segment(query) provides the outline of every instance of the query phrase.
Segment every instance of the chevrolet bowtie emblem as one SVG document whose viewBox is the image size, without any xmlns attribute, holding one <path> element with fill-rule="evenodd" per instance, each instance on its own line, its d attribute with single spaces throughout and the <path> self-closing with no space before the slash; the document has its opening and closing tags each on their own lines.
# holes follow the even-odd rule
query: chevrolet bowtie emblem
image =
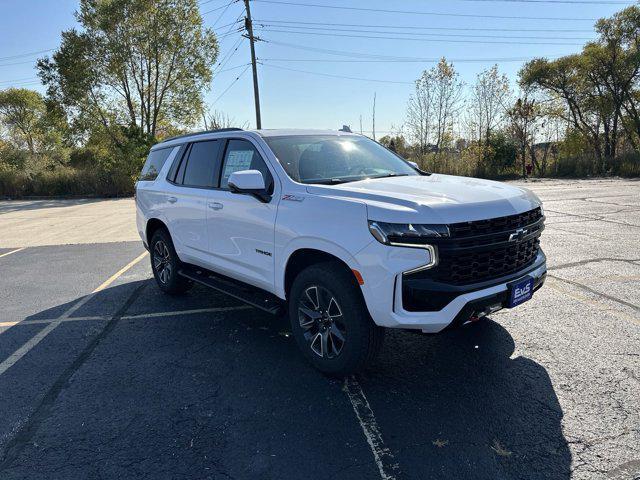
<svg viewBox="0 0 640 480">
<path fill-rule="evenodd" d="M 518 241 L 522 239 L 528 232 L 528 230 L 524 228 L 518 228 L 514 233 L 510 234 L 509 238 L 509 242 Z"/>
</svg>

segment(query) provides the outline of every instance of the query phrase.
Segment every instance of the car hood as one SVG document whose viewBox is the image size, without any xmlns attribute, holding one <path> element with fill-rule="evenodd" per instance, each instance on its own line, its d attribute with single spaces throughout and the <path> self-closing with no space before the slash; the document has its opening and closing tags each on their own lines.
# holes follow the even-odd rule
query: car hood
<svg viewBox="0 0 640 480">
<path fill-rule="evenodd" d="M 535 194 L 527 189 L 493 181 L 437 174 L 425 176 L 412 176 L 371 179 L 335 185 L 313 185 L 307 187 L 307 193 L 341 198 L 364 202 L 367 206 L 369 219 L 394 223 L 454 223 L 506 216 L 524 212 L 537 207 L 541 203 Z"/>
</svg>

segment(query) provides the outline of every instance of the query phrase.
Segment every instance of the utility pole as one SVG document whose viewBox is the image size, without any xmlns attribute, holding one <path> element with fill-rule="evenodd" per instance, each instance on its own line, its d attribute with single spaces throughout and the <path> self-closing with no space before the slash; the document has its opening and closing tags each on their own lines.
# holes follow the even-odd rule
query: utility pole
<svg viewBox="0 0 640 480">
<path fill-rule="evenodd" d="M 372 125 L 372 134 L 374 142 L 376 140 L 375 127 L 375 118 L 376 98 L 376 92 L 374 92 L 373 102 L 373 106 Z"/>
<path fill-rule="evenodd" d="M 251 60 L 252 66 L 253 76 L 254 96 L 256 116 L 256 128 L 261 130 L 261 119 L 260 104 L 258 83 L 256 59 L 254 43 L 255 39 L 253 34 L 252 23 L 250 8 L 250 0 L 244 0 L 245 8 L 246 9 L 245 26 L 250 43 Z"/>
<path fill-rule="evenodd" d="M 362 115 L 360 115 L 360 132 L 361 136 L 363 134 L 362 123 Z"/>
</svg>

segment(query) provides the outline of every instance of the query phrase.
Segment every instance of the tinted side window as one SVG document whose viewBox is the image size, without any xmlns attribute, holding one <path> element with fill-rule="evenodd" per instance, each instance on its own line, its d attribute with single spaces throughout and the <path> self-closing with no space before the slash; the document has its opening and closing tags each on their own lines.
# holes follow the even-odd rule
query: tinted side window
<svg viewBox="0 0 640 480">
<path fill-rule="evenodd" d="M 182 162 L 182 158 L 185 157 L 185 152 L 190 144 L 183 144 L 178 147 L 178 151 L 174 157 L 172 164 L 167 174 L 167 179 L 171 182 L 175 182 L 176 174 L 179 167 Z"/>
<path fill-rule="evenodd" d="M 176 184 L 182 184 L 184 179 L 184 174 L 187 163 L 187 160 L 191 146 L 192 145 L 188 145 L 187 147 L 187 151 L 183 154 L 183 156 L 180 160 L 179 167 L 174 180 Z"/>
<path fill-rule="evenodd" d="M 139 180 L 144 181 L 152 181 L 156 179 L 159 173 L 173 149 L 173 147 L 151 151 L 143 167 Z"/>
<path fill-rule="evenodd" d="M 188 153 L 188 158 L 182 161 L 187 164 L 184 173 L 184 178 L 182 182 L 185 186 L 204 187 L 212 187 L 217 185 L 219 172 L 219 167 L 218 158 L 220 147 L 222 142 L 216 140 L 193 143 Z M 181 179 L 180 174 L 183 168 L 181 164 L 176 180 L 178 183 Z"/>
<path fill-rule="evenodd" d="M 253 145 L 249 142 L 244 140 L 230 140 L 226 150 L 222 175 L 220 183 L 220 188 L 228 189 L 228 180 L 230 175 L 236 171 L 249 170 L 258 170 L 263 174 L 268 193 L 272 193 L 273 182 L 272 177 L 264 161 Z"/>
</svg>

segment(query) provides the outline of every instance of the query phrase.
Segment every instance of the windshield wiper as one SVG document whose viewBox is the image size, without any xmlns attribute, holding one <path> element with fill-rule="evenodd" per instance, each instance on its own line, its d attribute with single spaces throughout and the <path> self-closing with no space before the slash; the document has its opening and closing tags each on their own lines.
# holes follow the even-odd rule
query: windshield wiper
<svg viewBox="0 0 640 480">
<path fill-rule="evenodd" d="M 395 177 L 408 176 L 408 174 L 402 173 L 403 174 L 393 173 L 389 173 L 387 174 L 370 177 L 367 178 L 371 179 L 375 179 L 384 178 Z"/>
<path fill-rule="evenodd" d="M 365 180 L 392 177 L 408 176 L 408 174 L 389 173 L 383 175 L 368 177 L 342 178 L 339 177 L 333 178 L 314 180 L 309 180 L 305 182 L 311 184 L 334 185 Z"/>
<path fill-rule="evenodd" d="M 355 180 L 350 179 L 334 178 L 329 178 L 331 179 L 314 180 L 308 181 L 304 183 L 312 184 L 333 185 L 350 182 Z"/>
</svg>

